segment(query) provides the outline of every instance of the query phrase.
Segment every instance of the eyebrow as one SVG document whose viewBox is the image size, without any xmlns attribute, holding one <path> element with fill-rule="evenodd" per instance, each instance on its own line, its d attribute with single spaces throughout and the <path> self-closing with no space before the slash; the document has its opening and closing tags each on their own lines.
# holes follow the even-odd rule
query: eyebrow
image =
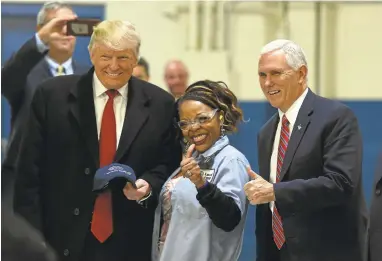
<svg viewBox="0 0 382 261">
<path fill-rule="evenodd" d="M 201 112 L 196 115 L 197 116 L 203 114 L 209 114 L 213 112 L 215 110 L 212 110 L 208 112 Z"/>
</svg>

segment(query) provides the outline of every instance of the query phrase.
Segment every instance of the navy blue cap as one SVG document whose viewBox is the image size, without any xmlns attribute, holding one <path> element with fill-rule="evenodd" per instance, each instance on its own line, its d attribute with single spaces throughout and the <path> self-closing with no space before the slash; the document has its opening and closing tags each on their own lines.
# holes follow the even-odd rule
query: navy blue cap
<svg viewBox="0 0 382 261">
<path fill-rule="evenodd" d="M 113 190 L 115 189 L 120 190 L 124 188 L 127 182 L 129 182 L 135 187 L 136 176 L 133 169 L 129 166 L 117 163 L 113 163 L 97 170 L 94 177 L 93 186 L 93 192 L 102 192 L 109 188 Z"/>
</svg>

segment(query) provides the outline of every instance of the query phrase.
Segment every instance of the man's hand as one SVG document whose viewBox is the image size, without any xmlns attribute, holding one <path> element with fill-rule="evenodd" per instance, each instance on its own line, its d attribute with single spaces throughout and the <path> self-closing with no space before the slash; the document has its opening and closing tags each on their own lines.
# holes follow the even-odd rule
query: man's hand
<svg viewBox="0 0 382 261">
<path fill-rule="evenodd" d="M 142 179 L 138 179 L 135 183 L 137 188 L 135 189 L 132 185 L 131 183 L 127 183 L 123 190 L 123 192 L 127 199 L 132 200 L 140 200 L 144 197 L 148 195 L 151 191 L 151 187 L 149 184 L 149 183 Z"/>
<path fill-rule="evenodd" d="M 70 16 L 56 17 L 52 19 L 44 25 L 38 30 L 38 35 L 42 42 L 47 45 L 50 42 L 56 40 L 70 40 L 76 37 L 72 36 L 67 36 L 66 33 L 66 23 L 71 20 L 73 20 L 77 18 L 77 16 L 73 15 Z"/>
<path fill-rule="evenodd" d="M 192 144 L 187 150 L 186 154 L 180 164 L 181 168 L 181 172 L 184 177 L 187 178 L 198 188 L 202 187 L 205 183 L 205 180 L 201 174 L 201 171 L 199 166 L 195 159 L 192 156 L 193 151 L 195 147 L 195 144 Z"/>
<path fill-rule="evenodd" d="M 257 174 L 249 167 L 247 167 L 247 171 L 248 175 L 252 178 L 252 180 L 245 184 L 244 188 L 246 196 L 252 205 L 265 204 L 275 200 L 275 198 L 273 184 L 268 182 L 262 178 L 262 177 Z"/>
</svg>

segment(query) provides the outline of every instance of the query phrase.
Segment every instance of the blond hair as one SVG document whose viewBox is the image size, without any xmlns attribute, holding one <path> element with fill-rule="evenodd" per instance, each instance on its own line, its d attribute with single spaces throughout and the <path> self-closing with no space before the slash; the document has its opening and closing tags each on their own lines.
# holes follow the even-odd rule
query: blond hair
<svg viewBox="0 0 382 261">
<path fill-rule="evenodd" d="M 140 35 L 136 30 L 134 25 L 128 21 L 116 20 L 105 20 L 100 23 L 94 27 L 92 36 L 91 37 L 88 48 L 90 52 L 94 46 L 98 44 L 102 44 L 107 46 L 115 50 L 120 50 L 131 49 L 135 52 L 136 58 L 139 58 L 139 52 L 141 41 Z"/>
</svg>

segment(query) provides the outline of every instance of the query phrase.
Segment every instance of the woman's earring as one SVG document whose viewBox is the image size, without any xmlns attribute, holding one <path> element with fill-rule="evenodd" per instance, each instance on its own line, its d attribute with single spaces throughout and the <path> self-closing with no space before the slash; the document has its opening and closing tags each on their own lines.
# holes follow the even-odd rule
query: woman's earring
<svg viewBox="0 0 382 261">
<path fill-rule="evenodd" d="M 221 136 L 221 137 L 225 136 L 225 130 L 223 125 L 220 126 L 220 130 L 221 134 L 220 132 Z"/>
<path fill-rule="evenodd" d="M 221 123 L 220 130 L 221 134 L 220 132 L 221 137 L 225 136 L 225 131 L 224 126 L 223 122 L 224 124 L 224 119 L 223 114 L 222 116 L 221 114 L 219 118 Z"/>
</svg>

